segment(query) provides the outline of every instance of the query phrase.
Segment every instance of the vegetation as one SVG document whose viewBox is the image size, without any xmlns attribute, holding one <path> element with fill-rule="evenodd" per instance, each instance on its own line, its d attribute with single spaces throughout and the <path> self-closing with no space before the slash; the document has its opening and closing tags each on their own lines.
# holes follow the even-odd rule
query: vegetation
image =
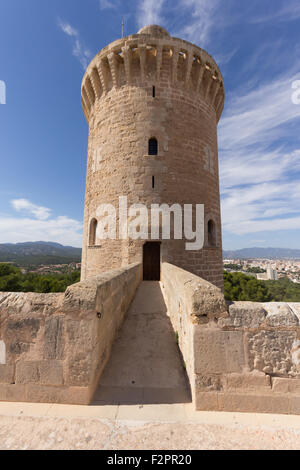
<svg viewBox="0 0 300 470">
<path fill-rule="evenodd" d="M 64 274 L 54 274 L 42 275 L 35 273 L 27 273 L 23 274 L 20 268 L 17 267 L 10 264 L 0 264 L 0 291 L 13 292 L 34 292 L 43 293 L 64 292 L 68 286 L 77 282 L 80 280 L 80 272 L 75 270 Z"/>
<path fill-rule="evenodd" d="M 266 270 L 259 267 L 248 267 L 246 271 L 250 273 L 265 273 L 266 271 Z"/>
<path fill-rule="evenodd" d="M 229 264 L 225 264 L 224 267 L 226 269 L 228 269 L 236 271 L 240 271 L 244 268 L 240 265 L 236 264 L 231 264 L 231 263 Z"/>
<path fill-rule="evenodd" d="M 227 269 L 235 271 L 243 271 L 243 269 L 244 269 L 242 265 L 229 263 L 224 265 L 224 268 Z M 253 273 L 265 273 L 266 271 L 266 270 L 259 267 L 248 267 L 246 270 L 246 272 Z"/>
<path fill-rule="evenodd" d="M 275 301 L 296 302 L 300 302 L 300 284 L 295 284 L 287 278 L 282 278 L 277 281 L 264 281 L 258 280 L 252 276 L 248 276 L 242 273 L 229 273 L 224 270 L 224 277 L 225 299 L 231 301 L 253 301 L 262 302 Z"/>
<path fill-rule="evenodd" d="M 72 262 L 78 263 L 81 261 L 80 256 L 71 256 L 65 257 L 67 256 L 49 255 L 17 255 L 11 254 L 7 255 L 0 252 L 0 262 L 11 262 L 16 264 L 20 266 L 23 266 L 27 268 L 33 266 L 46 265 L 67 264 L 74 263 Z"/>
</svg>

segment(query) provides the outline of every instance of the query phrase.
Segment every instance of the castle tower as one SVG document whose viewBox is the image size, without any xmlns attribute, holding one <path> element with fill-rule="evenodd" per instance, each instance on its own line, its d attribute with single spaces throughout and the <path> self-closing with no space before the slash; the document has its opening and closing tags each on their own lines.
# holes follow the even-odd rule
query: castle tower
<svg viewBox="0 0 300 470">
<path fill-rule="evenodd" d="M 199 47 L 183 40 L 171 37 L 165 29 L 153 25 L 142 28 L 139 33 L 116 41 L 102 49 L 89 65 L 82 81 L 82 104 L 84 113 L 89 124 L 89 138 L 84 223 L 82 266 L 82 278 L 85 279 L 103 272 L 139 261 L 144 263 L 144 279 L 158 279 L 160 261 L 168 261 L 206 279 L 219 287 L 223 286 L 222 250 L 218 160 L 217 127 L 224 105 L 224 85 L 220 70 L 210 55 Z M 111 204 L 118 210 L 120 196 L 126 196 L 128 207 L 139 202 L 150 208 L 152 204 L 194 204 L 204 204 L 205 212 L 204 223 L 205 241 L 202 250 L 186 250 L 186 239 L 163 239 L 160 234 L 156 241 L 127 238 L 122 239 L 117 229 L 117 239 L 98 240 L 96 228 L 99 223 L 98 207 L 102 204 Z"/>
</svg>

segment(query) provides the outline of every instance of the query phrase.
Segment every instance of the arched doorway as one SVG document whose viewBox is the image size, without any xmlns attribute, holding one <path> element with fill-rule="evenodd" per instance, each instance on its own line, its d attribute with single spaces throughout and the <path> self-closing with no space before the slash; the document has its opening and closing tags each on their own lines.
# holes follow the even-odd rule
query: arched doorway
<svg viewBox="0 0 300 470">
<path fill-rule="evenodd" d="M 143 247 L 143 279 L 149 281 L 160 281 L 160 242 L 146 242 Z"/>
</svg>

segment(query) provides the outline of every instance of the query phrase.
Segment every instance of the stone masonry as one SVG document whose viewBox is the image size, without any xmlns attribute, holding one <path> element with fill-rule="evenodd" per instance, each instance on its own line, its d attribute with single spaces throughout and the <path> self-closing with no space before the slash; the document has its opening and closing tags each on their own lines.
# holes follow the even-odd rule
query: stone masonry
<svg viewBox="0 0 300 470">
<path fill-rule="evenodd" d="M 185 240 L 161 240 L 161 261 L 168 261 L 204 278 L 222 288 L 223 281 L 217 133 L 217 126 L 224 104 L 224 86 L 221 72 L 213 59 L 208 53 L 196 46 L 183 40 L 171 37 L 167 31 L 158 26 L 149 26 L 142 29 L 139 33 L 116 41 L 101 50 L 89 65 L 82 81 L 82 106 L 89 125 L 89 136 L 83 243 L 82 278 L 85 279 L 111 268 L 118 268 L 134 262 L 142 262 L 144 240 L 117 239 L 113 240 L 95 240 L 92 233 L 99 219 L 97 212 L 98 205 L 108 203 L 118 208 L 119 196 L 127 196 L 129 205 L 143 203 L 149 208 L 153 204 L 201 204 L 205 204 L 205 246 L 202 250 L 185 251 Z M 148 155 L 148 143 L 150 138 L 156 138 L 158 143 L 158 155 Z M 213 223 L 215 241 L 210 243 L 208 237 L 208 221 Z"/>
<path fill-rule="evenodd" d="M 82 282 L 69 287 L 63 294 L 0 293 L 0 400 L 5 401 L 86 404 L 90 403 L 102 372 L 107 362 L 114 339 L 141 280 L 141 265 L 133 265 L 123 269 L 110 271 L 86 282 Z"/>
<path fill-rule="evenodd" d="M 226 303 L 220 290 L 211 284 L 198 277 L 168 263 L 162 263 L 162 280 L 163 290 L 170 318 L 174 329 L 178 335 L 180 349 L 185 362 L 196 409 L 202 410 L 284 413 L 300 414 L 300 304 L 236 302 Z"/>
</svg>

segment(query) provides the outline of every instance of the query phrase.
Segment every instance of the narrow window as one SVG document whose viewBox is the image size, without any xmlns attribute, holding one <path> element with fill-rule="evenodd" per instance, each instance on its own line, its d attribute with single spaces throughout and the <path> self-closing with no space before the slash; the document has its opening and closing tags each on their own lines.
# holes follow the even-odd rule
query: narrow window
<svg viewBox="0 0 300 470">
<path fill-rule="evenodd" d="M 152 187 L 154 190 L 155 186 L 155 178 L 156 177 L 152 176 Z"/>
<path fill-rule="evenodd" d="M 216 235 L 215 224 L 213 220 L 209 220 L 208 223 L 207 230 L 208 228 L 208 245 L 211 246 L 216 246 Z"/>
<path fill-rule="evenodd" d="M 97 225 L 97 221 L 96 219 L 92 219 L 90 224 L 89 239 L 89 246 L 95 246 L 96 244 L 96 235 Z"/>
<path fill-rule="evenodd" d="M 151 155 L 157 155 L 158 153 L 158 143 L 156 138 L 152 138 L 150 139 L 149 140 L 149 147 L 148 154 Z"/>
<path fill-rule="evenodd" d="M 152 95 L 154 99 L 156 96 L 156 89 L 154 85 L 152 88 Z"/>
</svg>

